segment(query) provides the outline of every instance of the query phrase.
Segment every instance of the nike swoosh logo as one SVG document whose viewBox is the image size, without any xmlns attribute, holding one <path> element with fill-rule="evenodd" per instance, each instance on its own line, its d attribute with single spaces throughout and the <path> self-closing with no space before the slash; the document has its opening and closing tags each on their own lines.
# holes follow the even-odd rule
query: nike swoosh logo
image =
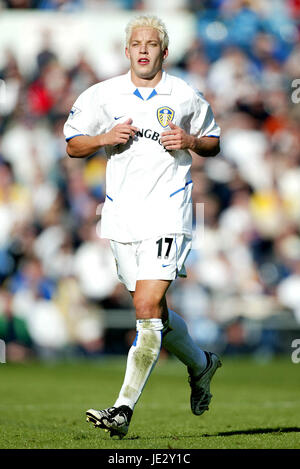
<svg viewBox="0 0 300 469">
<path fill-rule="evenodd" d="M 116 120 L 117 120 L 125 116 L 123 114 L 122 116 L 116 117 L 113 118 Z"/>
<path fill-rule="evenodd" d="M 163 268 L 171 265 L 172 264 L 162 264 L 162 266 Z"/>
</svg>

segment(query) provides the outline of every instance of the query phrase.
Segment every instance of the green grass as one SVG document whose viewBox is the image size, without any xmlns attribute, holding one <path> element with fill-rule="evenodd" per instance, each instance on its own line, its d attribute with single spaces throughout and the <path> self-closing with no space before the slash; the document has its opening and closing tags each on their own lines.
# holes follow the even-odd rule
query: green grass
<svg viewBox="0 0 300 469">
<path fill-rule="evenodd" d="M 250 359 L 238 358 L 234 360 L 224 359 L 222 368 L 217 372 L 212 383 L 213 398 L 210 410 L 200 417 L 193 416 L 189 407 L 189 391 L 185 366 L 174 360 L 159 361 L 150 378 L 134 413 L 129 433 L 124 440 L 113 440 L 104 432 L 85 422 L 85 410 L 91 407 L 100 408 L 112 405 L 122 383 L 126 357 L 120 359 L 52 364 L 29 363 L 25 364 L 0 364 L 0 448 L 39 448 L 150 449 L 237 449 L 255 448 L 259 449 L 300 448 L 300 365 L 293 364 L 288 357 L 262 364 Z"/>
</svg>

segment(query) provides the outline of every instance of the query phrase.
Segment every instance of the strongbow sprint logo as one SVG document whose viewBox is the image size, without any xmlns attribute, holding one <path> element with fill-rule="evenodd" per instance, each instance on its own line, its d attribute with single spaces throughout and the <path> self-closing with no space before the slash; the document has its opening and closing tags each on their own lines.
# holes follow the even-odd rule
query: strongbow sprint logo
<svg viewBox="0 0 300 469">
<path fill-rule="evenodd" d="M 157 109 L 157 117 L 160 124 L 164 128 L 168 126 L 169 122 L 172 121 L 175 113 L 172 109 L 166 106 L 164 106 Z"/>
</svg>

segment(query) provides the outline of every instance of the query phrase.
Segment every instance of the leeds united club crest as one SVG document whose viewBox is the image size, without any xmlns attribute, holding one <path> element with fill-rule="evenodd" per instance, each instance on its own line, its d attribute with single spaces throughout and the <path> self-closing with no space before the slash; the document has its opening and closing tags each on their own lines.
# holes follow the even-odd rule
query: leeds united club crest
<svg viewBox="0 0 300 469">
<path fill-rule="evenodd" d="M 175 113 L 172 109 L 166 106 L 164 106 L 157 109 L 157 116 L 158 120 L 162 127 L 166 128 L 171 120 L 172 122 Z"/>
</svg>

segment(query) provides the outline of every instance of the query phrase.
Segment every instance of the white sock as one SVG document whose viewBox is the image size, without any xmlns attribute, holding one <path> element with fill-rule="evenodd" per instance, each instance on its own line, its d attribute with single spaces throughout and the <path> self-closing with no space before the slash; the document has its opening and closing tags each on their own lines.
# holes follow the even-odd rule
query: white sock
<svg viewBox="0 0 300 469">
<path fill-rule="evenodd" d="M 166 324 L 164 324 L 163 337 L 162 344 L 166 350 L 172 353 L 189 368 L 190 368 L 195 376 L 201 373 L 205 368 L 207 364 L 206 356 L 204 352 L 193 340 L 189 334 L 186 324 L 182 317 L 175 312 L 169 309 L 169 318 Z"/>
<path fill-rule="evenodd" d="M 140 396 L 150 374 L 158 358 L 160 352 L 162 339 L 162 333 L 163 325 L 161 319 L 152 318 L 154 319 L 137 320 L 137 332 L 135 340 L 129 351 L 127 361 L 126 371 L 124 381 L 117 400 L 114 405 L 115 408 L 123 405 L 129 406 L 133 410 Z"/>
</svg>

